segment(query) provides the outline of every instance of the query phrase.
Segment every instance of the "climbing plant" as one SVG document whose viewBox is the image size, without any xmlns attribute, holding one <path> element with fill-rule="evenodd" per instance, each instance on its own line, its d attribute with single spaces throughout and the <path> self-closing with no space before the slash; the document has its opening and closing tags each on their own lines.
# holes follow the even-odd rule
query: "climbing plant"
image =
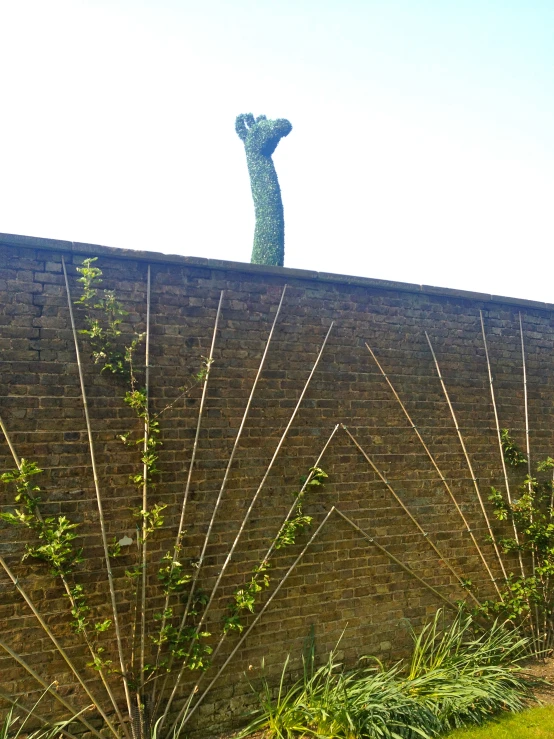
<svg viewBox="0 0 554 739">
<path fill-rule="evenodd" d="M 539 651 L 549 648 L 553 637 L 554 617 L 554 490 L 553 480 L 554 460 L 549 456 L 535 464 L 536 475 L 530 475 L 528 458 L 513 440 L 509 429 L 501 429 L 501 440 L 505 462 L 512 471 L 512 477 L 516 485 L 516 496 L 510 501 L 496 488 L 492 486 L 489 497 L 498 521 L 507 522 L 513 526 L 514 536 L 503 536 L 498 539 L 505 554 L 522 554 L 525 567 L 523 573 L 511 571 L 498 599 L 486 601 L 483 605 L 483 613 L 491 615 L 501 615 L 533 636 Z"/>
<path fill-rule="evenodd" d="M 231 602 L 228 607 L 228 615 L 224 620 L 224 634 L 234 630 L 240 633 L 244 630 L 244 622 L 241 616 L 244 612 L 253 613 L 255 604 L 259 593 L 270 585 L 270 576 L 268 570 L 272 567 L 269 554 L 263 560 L 253 567 L 251 579 L 235 591 Z M 270 553 L 274 550 L 279 550 L 295 544 L 297 536 L 308 526 L 312 523 L 312 517 L 304 514 L 303 509 L 303 504 L 306 492 L 312 491 L 323 485 L 328 476 L 320 467 L 312 467 L 303 487 L 296 496 L 292 514 L 284 523 L 271 544 Z"/>
<path fill-rule="evenodd" d="M 13 505 L 1 515 L 4 524 L 21 527 L 28 535 L 22 560 L 45 564 L 66 593 L 70 622 L 89 650 L 87 671 L 70 667 L 104 721 L 103 732 L 127 739 L 145 739 L 152 735 L 175 738 L 186 725 L 322 529 L 333 514 L 404 574 L 456 612 L 453 592 L 474 603 L 488 619 L 501 613 L 520 629 L 532 628 L 536 645 L 551 630 L 552 514 L 552 488 L 547 477 L 554 467 L 553 459 L 546 459 L 531 478 L 528 453 L 522 452 L 506 430 L 498 429 L 503 458 L 519 488 L 516 497 L 494 489 L 490 496 L 500 523 L 513 522 L 518 535 L 506 536 L 504 525 L 492 529 L 467 447 L 429 336 L 428 342 L 468 469 L 481 521 L 474 530 L 472 517 L 466 518 L 466 503 L 440 469 L 424 426 L 418 428 L 384 369 L 376 362 L 402 411 L 443 485 L 446 502 L 450 500 L 461 530 L 484 568 L 475 587 L 468 581 L 461 562 L 436 539 L 436 530 L 428 531 L 412 499 L 397 487 L 393 470 L 383 471 L 371 451 L 363 449 L 356 430 L 338 422 L 275 532 L 267 534 L 268 548 L 262 555 L 240 551 L 232 585 L 224 578 L 266 481 L 276 474 L 272 466 L 283 445 L 331 335 L 331 324 L 279 440 L 257 488 L 238 515 L 240 524 L 234 540 L 222 551 L 217 527 L 227 483 L 285 295 L 283 290 L 234 440 L 228 446 L 228 460 L 199 538 L 191 538 L 195 523 L 186 507 L 194 474 L 208 384 L 212 371 L 223 293 L 217 307 L 210 350 L 173 400 L 154 413 L 163 400 L 153 397 L 149 379 L 150 315 L 150 267 L 147 274 L 145 330 L 130 333 L 127 308 L 115 291 L 102 290 L 102 273 L 94 259 L 86 259 L 78 269 L 79 296 L 71 296 L 66 270 L 63 266 L 95 487 L 104 561 L 111 602 L 95 606 L 81 567 L 88 554 L 80 549 L 80 529 L 68 514 L 42 516 L 41 507 L 49 495 L 36 484 L 41 470 L 33 460 L 19 459 L 3 424 L 2 429 L 16 465 L 1 478 L 13 492 Z M 360 484 L 380 485 L 421 545 L 448 576 L 448 591 L 418 567 L 419 556 L 409 565 L 378 541 L 381 535 L 371 515 L 367 530 L 356 522 L 356 505 L 343 513 L 336 504 L 326 509 L 312 532 L 312 509 L 321 512 L 324 506 L 306 507 L 306 498 L 316 498 L 327 478 L 321 459 L 338 428 L 351 451 L 365 460 L 370 476 Z M 99 486 L 80 349 L 84 345 L 90 362 L 116 390 L 127 428 L 117 431 L 126 459 L 133 458 L 130 526 L 136 527 L 136 554 L 117 581 L 117 600 L 112 566 L 122 556 L 125 543 L 114 538 L 101 504 L 111 488 Z M 169 546 L 160 547 L 160 533 L 168 533 L 175 511 L 162 503 L 163 439 L 167 415 L 181 399 L 198 390 L 198 415 L 186 473 L 181 476 L 180 520 Z M 521 553 L 526 567 L 521 577 L 508 571 L 505 586 L 501 575 L 508 560 L 499 554 Z M 485 587 L 498 589 L 498 599 L 480 603 L 483 575 Z M 0 558 L 0 564 L 29 605 L 22 583 Z M 283 576 L 279 567 L 283 550 L 296 556 Z M 91 697 L 89 683 L 99 689 L 91 671 L 96 671 L 106 692 Z M 490 543 L 499 550 L 498 562 L 490 563 L 496 551 L 482 542 L 482 530 L 490 531 Z M 217 573 L 205 574 L 218 547 Z M 63 650 L 45 622 L 43 627 L 62 656 Z M 99 739 L 103 739 L 97 728 L 84 725 Z M 188 697 L 182 693 L 185 682 L 191 683 Z M 126 710 L 118 694 L 124 689 Z M 351 453 L 343 464 L 351 466 Z"/>
<path fill-rule="evenodd" d="M 121 637 L 121 619 L 113 596 L 111 613 L 90 606 L 90 594 L 79 576 L 86 553 L 79 544 L 79 524 L 64 515 L 42 517 L 41 506 L 49 497 L 36 482 L 42 471 L 32 460 L 19 459 L 10 441 L 16 468 L 3 473 L 0 480 L 14 492 L 12 509 L 0 514 L 4 524 L 26 528 L 31 533 L 21 560 L 47 563 L 50 573 L 62 584 L 68 602 L 73 630 L 82 638 L 91 655 L 87 667 L 99 675 L 118 720 L 114 725 L 102 707 L 103 700 L 90 693 L 85 679 L 70 661 L 66 659 L 114 736 L 130 739 L 147 739 L 156 728 L 157 735 L 173 736 L 187 717 L 186 713 L 168 730 L 167 721 L 171 704 L 185 670 L 202 675 L 210 665 L 216 638 L 218 652 L 230 632 L 243 632 L 247 615 L 255 612 L 263 590 L 270 586 L 269 570 L 275 552 L 293 546 L 313 519 L 302 510 L 306 494 L 320 487 L 328 475 L 318 466 L 312 467 L 263 560 L 253 566 L 252 577 L 235 590 L 225 617 L 215 631 L 207 628 L 207 614 L 216 590 L 209 596 L 197 581 L 205 548 L 199 558 L 184 557 L 185 530 L 180 524 L 173 549 L 160 557 L 148 544 L 165 525 L 166 504 L 151 501 L 151 494 L 159 485 L 161 434 L 164 415 L 196 388 L 201 388 L 204 397 L 211 370 L 219 310 L 209 357 L 203 357 L 198 372 L 186 380 L 176 399 L 165 405 L 159 413 L 152 413 L 148 372 L 149 314 L 146 331 L 137 332 L 127 341 L 121 327 L 128 313 L 114 291 L 101 289 L 102 272 L 90 257 L 77 268 L 82 293 L 74 300 L 67 289 L 87 424 L 90 428 L 77 336 L 85 337 L 93 363 L 117 382 L 123 404 L 133 411 L 135 422 L 117 438 L 130 450 L 136 449 L 135 468 L 128 478 L 142 496 L 142 504 L 133 508 L 137 540 L 136 561 L 125 569 L 132 609 L 128 651 Z M 110 563 L 123 555 L 121 541 L 106 539 L 106 524 L 94 461 L 93 440 L 88 433 L 110 592 L 115 593 Z M 154 614 L 152 624 L 145 619 L 148 584 L 145 570 L 155 566 L 158 589 L 165 598 L 165 606 Z M 114 690 L 120 680 L 127 700 L 127 718 L 122 714 Z M 80 307 L 82 328 L 77 328 L 71 305 Z M 114 637 L 119 651 L 117 661 L 107 644 Z M 145 360 L 138 358 L 141 346 L 146 350 Z M 16 578 L 10 575 L 16 587 L 24 594 Z M 2 431 L 9 442 L 8 430 L 2 425 Z M 62 647 L 47 630 L 60 652 Z M 81 713 L 75 709 L 72 714 L 78 719 Z M 5 571 L 12 572 L 1 559 Z"/>
<path fill-rule="evenodd" d="M 256 218 L 253 248 L 251 262 L 257 264 L 284 266 L 284 215 L 280 188 L 272 156 L 280 140 L 289 134 L 292 129 L 290 122 L 285 119 L 268 120 L 263 114 L 256 118 L 250 113 L 237 116 L 235 126 L 238 136 L 244 143 Z"/>
</svg>

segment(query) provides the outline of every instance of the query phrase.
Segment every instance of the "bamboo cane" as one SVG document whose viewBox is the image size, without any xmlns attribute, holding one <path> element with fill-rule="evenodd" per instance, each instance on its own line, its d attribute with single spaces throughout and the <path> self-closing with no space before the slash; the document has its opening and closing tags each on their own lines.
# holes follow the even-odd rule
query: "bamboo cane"
<svg viewBox="0 0 554 739">
<path fill-rule="evenodd" d="M 530 447 L 529 424 L 528 401 L 526 364 L 525 357 L 525 351 L 521 312 L 519 312 L 519 320 L 522 360 L 522 367 L 524 391 L 524 403 L 525 425 L 526 448 L 527 458 L 529 484 L 529 492 L 532 493 L 532 486 L 531 482 L 532 474 Z"/>
<path fill-rule="evenodd" d="M 529 424 L 528 403 L 527 380 L 524 339 L 523 333 L 521 312 L 519 312 L 519 320 L 522 360 L 522 368 L 524 391 L 524 404 L 525 426 L 526 448 L 528 472 L 528 485 L 529 493 L 533 494 L 532 481 L 532 473 L 530 447 Z M 532 561 L 532 569 L 533 577 L 535 574 L 535 553 L 534 548 L 531 549 Z M 531 524 L 532 522 L 532 512 L 531 514 Z"/>
<path fill-rule="evenodd" d="M 526 439 L 526 448 L 528 472 L 528 487 L 530 495 L 533 495 L 531 457 L 529 427 L 528 399 L 526 366 L 524 338 L 521 312 L 518 313 L 519 321 L 521 345 L 524 392 L 525 433 Z M 531 554 L 532 574 L 534 578 L 536 574 L 536 557 L 534 545 L 531 548 Z M 537 634 L 540 630 L 538 607 L 535 603 L 535 613 Z M 532 524 L 533 522 L 533 515 L 531 509 L 530 518 Z"/>
<path fill-rule="evenodd" d="M 230 471 L 246 421 L 258 382 L 262 372 L 281 310 L 287 286 L 285 285 L 277 308 L 261 359 L 234 442 L 215 504 L 208 529 L 193 577 L 184 613 L 180 623 L 179 636 L 182 632 L 188 615 L 199 574 L 202 565 L 217 512 L 225 490 Z M 154 713 L 158 711 L 159 702 L 165 691 L 169 677 L 169 672 L 175 660 L 171 656 L 168 666 L 168 671 L 161 689 L 160 697 L 155 705 Z"/>
<path fill-rule="evenodd" d="M 426 331 L 425 334 L 426 338 L 431 351 L 437 372 L 456 430 L 466 461 L 487 528 L 490 537 L 505 580 L 507 580 L 507 574 L 500 553 L 481 494 L 477 481 L 457 420 L 453 407 L 450 400 L 431 341 Z"/>
<path fill-rule="evenodd" d="M 180 520 L 175 541 L 173 557 L 171 563 L 170 578 L 175 564 L 178 560 L 179 553 L 184 527 L 186 509 L 197 451 L 202 423 L 203 411 L 207 394 L 207 391 L 211 368 L 213 361 L 213 355 L 221 310 L 224 293 L 222 289 L 220 297 L 215 320 L 210 349 L 203 385 L 197 420 L 195 436 L 188 470 L 187 477 L 181 510 Z M 163 633 L 166 623 L 166 614 L 169 606 L 170 594 L 168 590 L 162 612 L 162 618 L 159 635 Z M 158 667 L 161 654 L 161 638 L 157 652 L 155 666 Z M 155 704 L 156 682 L 152 694 L 152 703 Z"/>
<path fill-rule="evenodd" d="M 287 286 L 285 285 L 280 301 L 264 351 L 247 403 L 243 416 L 225 471 L 224 476 L 212 514 L 197 566 L 193 578 L 184 614 L 182 619 L 180 632 L 186 621 L 192 600 L 195 588 L 204 559 L 215 520 L 228 479 L 232 463 L 234 459 L 254 394 L 260 376 L 263 368 L 273 334 L 278 318 Z"/>
<path fill-rule="evenodd" d="M 99 675 L 113 707 L 118 719 L 127 739 L 130 739 L 127 727 L 124 721 L 115 698 L 107 680 L 103 670 L 99 669 Z M 17 468 L 21 471 L 21 462 L 11 441 L 10 436 L 1 416 L 0 419 L 0 428 L 5 438 Z M 67 596 L 73 609 L 77 607 L 73 594 L 65 576 L 62 573 L 60 576 Z M 84 628 L 82 634 L 93 660 L 96 655 L 86 628 Z M 37 518 L 43 523 L 43 517 L 37 504 L 35 511 Z M 100 705 L 96 704 L 99 711 L 102 712 Z"/>
<path fill-rule="evenodd" d="M 546 637 L 544 650 L 545 654 L 550 650 L 554 636 L 554 632 L 552 630 L 552 625 L 548 626 L 548 618 L 545 610 L 545 623 L 544 625 Z M 554 503 L 554 469 L 553 471 L 551 485 L 551 490 L 549 514 L 550 522 L 552 522 Z M 550 575 L 547 575 L 546 579 L 545 592 L 548 598 L 550 583 Z"/>
<path fill-rule="evenodd" d="M 466 531 L 469 535 L 490 578 L 499 594 L 501 593 L 483 552 L 461 508 L 448 483 L 423 438 L 419 430 L 413 421 L 390 379 L 382 367 L 370 346 L 366 343 L 367 348 L 393 393 L 409 423 L 416 435 L 428 457 L 435 469 L 453 503 L 465 526 Z"/>
<path fill-rule="evenodd" d="M 311 371 L 298 400 L 293 412 L 277 446 L 272 458 L 253 498 L 247 510 L 240 527 L 216 581 L 204 610 L 195 629 L 196 637 L 206 619 L 208 611 L 214 600 L 216 592 L 230 561 L 255 504 L 283 444 L 300 406 L 321 358 L 334 324 L 331 323 Z M 178 687 L 186 666 L 187 656 L 184 661 L 170 696 L 160 724 L 160 730 L 163 725 L 171 704 L 176 694 Z M 183 620 L 180 627 L 184 626 Z"/>
<path fill-rule="evenodd" d="M 130 690 L 127 681 L 125 664 L 113 576 L 110 560 L 103 508 L 96 462 L 94 446 L 82 366 L 70 290 L 65 261 L 62 254 L 62 264 L 67 295 L 69 312 L 78 368 L 81 393 L 86 424 L 91 464 L 99 518 L 104 556 L 107 573 L 113 617 L 121 674 L 123 682 L 129 717 L 132 715 Z"/>
<path fill-rule="evenodd" d="M 277 534 L 273 539 L 269 548 L 264 557 L 264 561 L 268 560 L 272 554 L 278 540 L 285 526 L 289 520 L 297 506 L 298 502 L 303 495 L 315 472 L 311 471 L 302 486 L 300 491 L 297 495 L 286 516 Z M 317 459 L 313 466 L 314 468 L 318 468 L 325 453 L 333 438 L 340 426 L 340 424 L 336 424 L 331 433 Z"/>
<path fill-rule="evenodd" d="M 46 719 L 36 712 L 35 708 L 38 703 L 38 700 L 35 704 L 32 709 L 28 709 L 20 703 L 1 691 L 0 692 L 0 699 L 5 701 L 27 714 L 25 721 L 31 716 L 35 718 L 44 725 L 50 729 L 52 726 L 51 722 Z M 69 739 L 80 739 L 63 729 L 64 728 L 59 728 L 55 730 Z"/>
<path fill-rule="evenodd" d="M 118 733 L 114 726 L 101 707 L 99 702 L 90 691 L 86 684 L 67 654 L 56 638 L 15 576 L 7 564 L 3 557 L 0 556 L 0 564 L 12 582 L 31 610 L 45 632 L 54 645 L 89 698 L 97 709 L 112 733 L 115 737 L 119 737 Z"/>
<path fill-rule="evenodd" d="M 13 458 L 16 465 L 19 471 L 21 468 L 21 462 L 18 456 L 12 443 L 6 427 L 1 417 L 0 418 L 0 427 L 5 438 Z"/>
<path fill-rule="evenodd" d="M 489 383 L 497 433 L 497 437 L 508 502 L 511 507 L 512 501 L 509 482 L 502 444 L 501 432 L 494 389 L 493 379 L 484 323 L 483 314 L 480 309 L 480 320 L 484 346 L 488 373 Z M 523 580 L 525 581 L 526 577 L 521 550 L 518 548 L 518 559 Z M 518 531 L 515 522 L 512 517 L 512 524 L 515 541 L 519 547 L 520 543 Z M 535 632 L 535 626 L 532 619 L 530 621 L 533 642 L 538 643 L 538 637 Z M 531 610 L 531 602 L 528 600 L 529 609 Z M 502 594 L 500 594 L 501 600 L 503 600 Z"/>
<path fill-rule="evenodd" d="M 150 416 L 149 404 L 150 384 L 150 321 L 151 299 L 151 268 L 149 263 L 147 267 L 146 322 L 145 351 L 145 392 L 143 460 L 142 511 L 141 562 L 141 617 L 140 640 L 140 673 L 139 684 L 143 684 L 144 679 L 146 636 L 146 599 L 147 577 L 147 530 L 148 522 L 147 518 L 148 504 L 148 479 L 149 469 L 147 459 L 149 448 Z M 137 692 L 137 709 L 139 714 L 141 739 L 146 739 L 144 735 L 144 719 L 141 699 Z"/>
<path fill-rule="evenodd" d="M 268 550 L 262 559 L 262 562 L 267 562 L 271 556 L 282 531 L 295 510 L 299 500 L 304 493 L 306 488 L 313 476 L 313 470 L 308 476 L 301 489 L 297 495 L 286 516 L 277 534 L 273 539 Z M 314 468 L 318 468 L 325 453 L 330 443 L 339 427 L 337 423 L 314 464 Z M 223 633 L 216 647 L 210 656 L 211 662 L 214 662 L 227 638 L 228 633 Z M 194 695 L 202 681 L 205 673 L 203 673 L 194 687 L 184 705 L 190 704 Z"/>
<path fill-rule="evenodd" d="M 415 517 L 403 502 L 394 489 L 359 443 L 345 425 L 341 423 L 341 426 L 361 454 L 379 478 L 385 485 L 393 497 L 401 507 L 432 549 L 459 583 L 464 590 L 466 590 L 463 579 L 456 571 L 434 543 L 427 532 L 423 528 Z M 479 607 L 481 606 L 480 602 L 472 592 L 468 591 L 470 596 Z"/>
<path fill-rule="evenodd" d="M 402 568 L 408 574 L 418 580 L 421 584 L 447 604 L 447 606 L 458 612 L 458 606 L 454 604 L 451 600 L 444 595 L 400 560 L 383 546 L 376 541 L 374 537 L 367 533 L 339 509 L 335 508 L 336 513 L 340 516 L 361 535 L 384 554 L 392 561 Z"/>
<path fill-rule="evenodd" d="M 250 625 L 244 632 L 232 651 L 200 697 L 190 712 L 185 717 L 183 714 L 187 707 L 187 702 L 181 710 L 168 735 L 172 736 L 177 726 L 183 727 L 189 720 L 225 669 L 263 615 L 290 575 L 295 568 L 302 559 L 310 546 L 319 534 L 335 509 L 333 505 L 327 513 L 311 537 L 295 560 L 289 568 L 273 592 Z"/>
<path fill-rule="evenodd" d="M 494 390 L 492 373 L 482 311 L 480 310 L 480 319 L 485 351 L 492 402 L 494 413 L 501 461 L 505 483 L 508 501 L 511 506 L 512 503 L 511 493 L 502 443 L 500 426 Z M 521 550 L 518 548 L 518 559 L 523 580 L 526 581 L 526 577 Z M 534 644 L 538 644 L 539 640 L 538 634 L 535 631 L 535 625 L 531 617 L 530 624 Z M 515 540 L 519 548 L 520 543 L 518 530 L 514 520 L 512 518 L 512 524 Z M 536 612 L 537 623 L 536 628 L 539 629 L 538 620 L 538 616 Z M 531 612 L 531 602 L 528 600 L 529 608 Z M 533 648 L 537 653 L 537 646 Z M 535 612 L 537 610 L 535 605 Z"/>
<path fill-rule="evenodd" d="M 505 459 L 502 445 L 501 432 L 497 407 L 494 389 L 493 379 L 484 323 L 482 311 L 480 310 L 480 319 L 484 346 L 486 359 L 491 397 L 495 420 L 499 450 L 503 473 L 508 501 L 511 506 L 512 503 L 511 494 Z M 525 574 L 523 561 L 521 551 L 518 550 L 519 563 L 523 579 L 525 579 Z M 515 521 L 512 520 L 515 541 L 519 545 L 519 536 Z"/>
<path fill-rule="evenodd" d="M 62 705 L 67 709 L 74 718 L 78 720 L 99 739 L 105 739 L 95 728 L 95 727 L 79 714 L 83 712 L 76 709 L 53 689 L 52 686 L 47 683 L 16 653 L 4 642 L 0 639 L 0 646 L 17 662 L 42 686 L 44 690 L 50 694 Z"/>
</svg>

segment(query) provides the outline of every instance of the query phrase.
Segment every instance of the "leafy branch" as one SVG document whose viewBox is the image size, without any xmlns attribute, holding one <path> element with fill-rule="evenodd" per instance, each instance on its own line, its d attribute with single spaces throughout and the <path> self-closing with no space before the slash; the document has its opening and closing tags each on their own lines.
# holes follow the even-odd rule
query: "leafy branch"
<svg viewBox="0 0 554 739">
<path fill-rule="evenodd" d="M 34 477 L 42 472 L 35 462 L 21 459 L 19 468 L 1 474 L 0 481 L 4 484 L 15 487 L 14 512 L 0 513 L 0 519 L 10 525 L 22 526 L 32 530 L 40 542 L 36 544 L 26 544 L 22 560 L 33 559 L 49 564 L 52 575 L 61 579 L 66 595 L 70 602 L 71 624 L 75 633 L 82 635 L 91 653 L 93 661 L 88 664 L 98 670 L 109 668 L 111 662 L 102 658 L 103 647 L 98 644 L 98 636 L 111 627 L 111 619 L 91 623 L 88 617 L 90 612 L 83 586 L 72 582 L 74 573 L 78 565 L 83 561 L 82 548 L 75 548 L 78 524 L 72 522 L 64 515 L 44 518 L 40 513 L 41 489 L 34 481 Z M 94 638 L 90 640 L 88 628 L 93 628 Z"/>
<path fill-rule="evenodd" d="M 554 591 L 552 586 L 554 571 L 554 524 L 552 471 L 554 467 L 554 461 L 550 456 L 538 463 L 536 467 L 537 476 L 526 474 L 516 488 L 517 494 L 509 503 L 498 489 L 491 487 L 489 498 L 497 520 L 511 524 L 515 531 L 513 536 L 499 537 L 498 541 L 504 553 L 518 553 L 531 559 L 535 563 L 528 575 L 510 573 L 498 601 L 486 601 L 483 605 L 483 614 L 491 616 L 501 616 L 524 628 L 528 621 L 536 620 L 535 631 L 547 629 L 554 616 Z M 508 429 L 502 429 L 501 434 L 502 447 L 505 460 L 510 467 L 516 469 L 528 464 L 527 457 L 513 440 Z M 548 473 L 548 480 L 543 474 Z"/>
<path fill-rule="evenodd" d="M 228 607 L 228 614 L 223 621 L 223 633 L 227 634 L 233 631 L 241 633 L 245 628 L 242 617 L 245 612 L 254 613 L 256 602 L 260 593 L 270 585 L 270 578 L 268 571 L 272 565 L 267 557 L 253 568 L 250 580 L 245 584 L 235 590 L 232 601 Z M 279 530 L 270 547 L 270 551 L 283 549 L 295 544 L 297 536 L 312 523 L 312 517 L 304 514 L 303 507 L 306 493 L 314 491 L 323 486 L 328 476 L 320 467 L 311 467 L 308 477 L 303 480 L 303 488 L 296 494 L 293 509 Z"/>
</svg>

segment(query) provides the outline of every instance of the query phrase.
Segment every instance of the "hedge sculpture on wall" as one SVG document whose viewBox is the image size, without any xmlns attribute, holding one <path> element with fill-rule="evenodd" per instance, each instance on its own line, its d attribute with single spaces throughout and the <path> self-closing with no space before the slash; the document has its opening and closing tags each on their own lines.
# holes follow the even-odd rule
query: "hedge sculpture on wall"
<svg viewBox="0 0 554 739">
<path fill-rule="evenodd" d="M 266 116 L 261 115 L 256 118 L 251 114 L 242 114 L 236 117 L 235 129 L 240 139 L 244 142 L 255 210 L 256 222 L 251 262 L 257 264 L 284 266 L 284 218 L 281 194 L 276 171 L 271 157 L 281 138 L 288 135 L 293 127 L 287 119 L 267 120 Z"/>
</svg>

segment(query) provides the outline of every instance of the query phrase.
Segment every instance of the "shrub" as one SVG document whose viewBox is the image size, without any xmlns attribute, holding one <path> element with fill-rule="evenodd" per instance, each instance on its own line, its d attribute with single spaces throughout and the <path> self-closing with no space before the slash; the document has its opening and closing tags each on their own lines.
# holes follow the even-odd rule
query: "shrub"
<svg viewBox="0 0 554 739">
<path fill-rule="evenodd" d="M 461 610 L 451 624 L 440 627 L 445 617 L 441 609 L 417 636 L 413 632 L 414 646 L 410 661 L 406 664 L 400 662 L 386 669 L 380 663 L 346 671 L 337 660 L 337 646 L 329 655 L 324 665 L 314 671 L 312 658 L 303 658 L 304 674 L 296 683 L 286 689 L 286 677 L 289 667 L 289 657 L 284 664 L 276 691 L 265 676 L 256 692 L 259 702 L 252 721 L 238 736 L 245 737 L 257 730 L 264 730 L 268 739 L 291 739 L 302 736 L 325 737 L 329 739 L 412 739 L 418 737 L 433 737 L 454 727 L 480 723 L 499 711 L 519 711 L 532 696 L 529 682 L 519 674 L 518 660 L 523 656 L 527 641 L 497 622 L 485 630 L 479 629 L 472 616 Z"/>
</svg>

